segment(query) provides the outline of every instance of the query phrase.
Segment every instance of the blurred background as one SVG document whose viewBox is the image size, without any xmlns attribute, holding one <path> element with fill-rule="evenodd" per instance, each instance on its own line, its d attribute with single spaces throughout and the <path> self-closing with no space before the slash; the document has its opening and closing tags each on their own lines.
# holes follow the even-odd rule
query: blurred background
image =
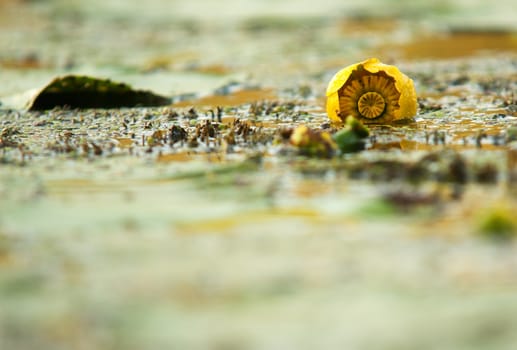
<svg viewBox="0 0 517 350">
<path fill-rule="evenodd" d="M 382 0 L 349 1 L 327 0 L 315 2 L 307 0 L 259 1 L 230 0 L 223 3 L 205 0 L 185 1 L 160 0 L 138 1 L 117 1 L 1 0 L 0 5 L 0 66 L 4 76 L 0 97 L 39 86 L 51 76 L 65 72 L 88 73 L 116 78 L 169 95 L 209 91 L 229 80 L 251 80 L 260 84 L 283 88 L 316 77 L 315 83 L 343 66 L 373 55 L 386 62 L 399 62 L 463 57 L 477 54 L 516 50 L 515 35 L 517 24 L 513 1 L 503 0 L 496 3 L 486 0 L 428 1 Z M 25 79 L 15 79 L 21 73 Z"/>
</svg>

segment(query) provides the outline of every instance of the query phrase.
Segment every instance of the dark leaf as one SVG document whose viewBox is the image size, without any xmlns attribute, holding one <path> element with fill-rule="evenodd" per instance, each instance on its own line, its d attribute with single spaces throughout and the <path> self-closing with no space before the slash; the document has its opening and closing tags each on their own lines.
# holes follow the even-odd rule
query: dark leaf
<svg viewBox="0 0 517 350">
<path fill-rule="evenodd" d="M 170 104 L 170 99 L 163 96 L 157 95 L 149 91 L 137 90 L 132 89 L 128 84 L 113 82 L 106 79 L 101 79 L 85 76 L 67 75 L 69 76 L 59 77 L 53 80 L 41 90 L 37 94 L 28 104 L 28 110 L 45 110 L 57 107 L 84 108 L 113 108 L 143 106 L 160 106 Z"/>
</svg>

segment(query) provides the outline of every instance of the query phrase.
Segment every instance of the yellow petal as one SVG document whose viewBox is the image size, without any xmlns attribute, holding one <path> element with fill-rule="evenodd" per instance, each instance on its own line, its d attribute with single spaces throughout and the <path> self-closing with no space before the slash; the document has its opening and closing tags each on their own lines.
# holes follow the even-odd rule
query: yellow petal
<svg viewBox="0 0 517 350">
<path fill-rule="evenodd" d="M 332 121 L 343 123 L 348 115 L 343 115 L 340 103 L 340 92 L 344 86 L 351 82 L 349 80 L 355 72 L 367 72 L 367 74 L 384 76 L 384 81 L 389 80 L 390 84 L 394 83 L 396 91 L 400 94 L 397 101 L 393 101 L 392 105 L 386 107 L 387 112 L 375 118 L 367 114 L 364 116 L 357 112 L 355 116 L 365 123 L 389 123 L 397 120 L 408 119 L 414 117 L 417 111 L 417 101 L 413 81 L 396 67 L 392 65 L 383 64 L 376 58 L 371 58 L 362 62 L 354 64 L 344 68 L 336 73 L 329 83 L 327 89 L 327 114 Z M 356 80 L 355 85 L 350 85 L 354 88 L 359 85 Z M 352 100 L 356 105 L 360 100 Z M 392 97 L 395 91 L 391 87 Z M 373 108 L 368 111 L 376 111 L 377 109 Z M 363 94 L 369 91 L 362 91 Z M 391 92 L 385 91 L 388 95 Z M 384 104 L 380 106 L 384 109 Z"/>
</svg>

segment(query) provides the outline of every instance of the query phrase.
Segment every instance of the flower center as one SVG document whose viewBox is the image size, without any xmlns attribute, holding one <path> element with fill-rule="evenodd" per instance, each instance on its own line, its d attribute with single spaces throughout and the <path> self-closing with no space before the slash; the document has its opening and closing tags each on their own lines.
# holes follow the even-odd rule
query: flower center
<svg viewBox="0 0 517 350">
<path fill-rule="evenodd" d="M 371 119 L 377 118 L 384 112 L 386 105 L 383 97 L 379 93 L 375 92 L 367 92 L 360 96 L 357 104 L 360 114 L 366 118 Z"/>
</svg>

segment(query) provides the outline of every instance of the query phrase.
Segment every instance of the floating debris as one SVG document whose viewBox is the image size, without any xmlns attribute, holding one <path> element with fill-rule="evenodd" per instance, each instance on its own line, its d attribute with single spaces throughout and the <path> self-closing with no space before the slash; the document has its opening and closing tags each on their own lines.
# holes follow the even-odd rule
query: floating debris
<svg viewBox="0 0 517 350">
<path fill-rule="evenodd" d="M 385 201 L 396 208 L 403 211 L 409 211 L 417 208 L 422 207 L 437 205 L 442 200 L 437 192 L 432 192 L 428 193 L 415 190 L 407 191 L 409 190 L 398 190 L 392 192 L 386 193 L 383 197 L 384 201 Z"/>
<path fill-rule="evenodd" d="M 495 240 L 504 241 L 514 239 L 517 234 L 517 224 L 515 220 L 513 212 L 507 208 L 494 208 L 486 213 L 482 219 L 479 226 L 479 232 L 481 236 Z"/>
</svg>

